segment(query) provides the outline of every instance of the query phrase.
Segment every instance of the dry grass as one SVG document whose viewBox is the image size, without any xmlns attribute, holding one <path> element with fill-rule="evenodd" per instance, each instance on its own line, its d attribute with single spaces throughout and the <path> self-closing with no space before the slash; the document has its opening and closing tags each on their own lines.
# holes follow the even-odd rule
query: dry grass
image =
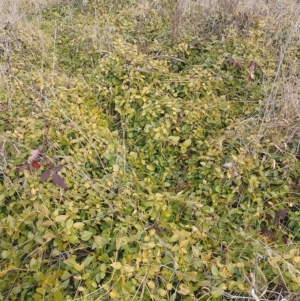
<svg viewBox="0 0 300 301">
<path fill-rule="evenodd" d="M 223 39 L 228 28 L 232 28 L 246 38 L 250 30 L 257 29 L 258 25 L 263 24 L 263 39 L 262 48 L 272 52 L 278 59 L 274 78 L 272 82 L 268 78 L 261 88 L 265 91 L 265 98 L 261 103 L 261 119 L 256 119 L 256 125 L 259 129 L 259 137 L 272 138 L 276 143 L 283 140 L 286 144 L 299 142 L 300 124 L 300 102 L 299 98 L 300 86 L 299 72 L 300 68 L 299 58 L 300 40 L 300 10 L 299 1 L 295 0 L 254 0 L 250 1 L 242 0 L 214 0 L 210 1 L 200 0 L 195 1 L 187 0 L 177 1 L 174 14 L 173 36 L 188 35 L 194 35 L 205 38 L 214 35 Z M 253 120 L 251 120 L 251 128 L 253 125 Z"/>
<path fill-rule="evenodd" d="M 30 12 L 33 15 L 38 15 L 42 8 L 51 5 L 53 5 L 59 1 L 55 0 L 16 0 L 12 1 L 8 0 L 4 0 L 0 2 L 0 13 L 1 27 L 3 28 L 5 23 L 9 22 L 13 25 L 17 25 L 19 21 L 26 20 L 26 13 Z"/>
<path fill-rule="evenodd" d="M 249 30 L 256 27 L 258 22 L 264 22 L 264 47 L 272 50 L 278 57 L 277 67 L 272 83 L 266 81 L 263 85 L 266 95 L 261 104 L 260 119 L 251 120 L 251 126 L 256 126 L 259 130 L 258 137 L 271 138 L 282 142 L 277 146 L 284 150 L 285 144 L 293 143 L 298 144 L 300 133 L 300 105 L 299 94 L 300 90 L 299 63 L 295 58 L 300 48 L 300 7 L 297 0 L 212 0 L 177 0 L 174 10 L 170 11 L 154 1 L 146 0 L 139 0 L 136 4 L 136 9 L 132 10 L 133 18 L 141 18 L 146 21 L 150 11 L 154 9 L 160 14 L 170 15 L 173 19 L 173 29 L 172 34 L 175 41 L 184 35 L 206 37 L 215 35 L 221 38 L 225 31 L 229 27 L 233 28 L 246 37 Z M 27 26 L 34 32 L 32 25 L 26 24 L 27 18 L 25 13 L 29 12 L 36 17 L 37 22 L 41 15 L 41 10 L 45 7 L 51 5 L 65 5 L 78 4 L 81 8 L 85 7 L 86 1 L 70 0 L 66 1 L 58 0 L 2 0 L 0 4 L 0 40 L 3 42 L 0 47 L 4 52 L 8 51 L 7 36 L 5 27 L 7 24 Z M 99 16 L 99 21 L 95 21 L 89 28 L 94 47 L 100 51 L 110 51 L 112 46 L 112 38 L 116 33 L 116 29 L 109 19 Z M 0 62 L 0 80 L 7 67 L 7 62 Z M 267 258 L 273 258 L 275 255 L 266 247 Z M 243 126 L 247 127 L 250 123 L 245 122 Z M 42 44 L 43 37 L 41 35 L 40 39 Z M 35 33 L 39 35 L 38 28 Z M 230 298 L 233 296 L 224 296 Z"/>
<path fill-rule="evenodd" d="M 223 39 L 227 28 L 233 28 L 242 36 L 247 37 L 250 30 L 257 29 L 259 24 L 263 24 L 263 39 L 262 48 L 272 52 L 277 58 L 273 80 L 266 79 L 262 86 L 266 96 L 261 102 L 260 119 L 251 120 L 251 128 L 254 122 L 259 130 L 259 137 L 273 138 L 275 143 L 295 144 L 299 142 L 300 124 L 300 102 L 299 98 L 300 86 L 299 72 L 300 66 L 299 60 L 300 38 L 300 7 L 297 0 L 213 0 L 209 1 L 203 0 L 177 0 L 172 10 L 167 1 L 160 1 L 140 0 L 131 5 L 129 12 L 137 24 L 135 30 L 140 31 L 142 35 L 147 32 L 147 28 L 151 25 L 151 15 L 154 11 L 165 19 L 172 20 L 172 31 L 173 41 L 177 40 L 184 36 L 196 36 L 205 38 L 214 35 Z M 42 50 L 46 47 L 43 43 L 43 37 L 39 30 L 38 22 L 43 8 L 52 5 L 78 5 L 79 8 L 84 9 L 86 5 L 101 5 L 102 1 L 70 0 L 5 0 L 0 2 L 0 47 L 5 59 L 0 62 L 0 79 L 5 79 L 5 73 L 8 67 L 10 46 L 14 41 L 11 34 L 8 38 L 7 27 L 20 27 L 28 33 L 32 32 L 32 37 L 37 36 L 40 40 Z M 101 52 L 111 51 L 113 47 L 113 37 L 121 34 L 111 21 L 109 15 L 95 16 L 93 23 L 86 27 L 86 36 L 90 36 L 95 50 Z M 35 20 L 28 22 L 27 12 Z M 26 38 L 30 38 L 30 34 L 26 34 Z M 5 84 L 5 80 L 2 80 L 1 85 Z"/>
</svg>

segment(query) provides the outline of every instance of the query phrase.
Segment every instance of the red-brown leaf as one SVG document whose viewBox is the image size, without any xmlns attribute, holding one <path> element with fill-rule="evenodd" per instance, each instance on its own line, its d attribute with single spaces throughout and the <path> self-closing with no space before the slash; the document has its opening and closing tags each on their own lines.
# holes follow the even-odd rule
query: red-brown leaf
<svg viewBox="0 0 300 301">
<path fill-rule="evenodd" d="M 59 175 L 55 173 L 52 175 L 53 181 L 54 183 L 64 189 L 66 189 L 66 186 L 63 178 Z"/>
<path fill-rule="evenodd" d="M 0 104 L 0 111 L 3 111 L 4 112 L 8 110 L 8 107 Z"/>
<path fill-rule="evenodd" d="M 275 218 L 274 219 L 274 223 L 276 223 L 276 224 L 280 222 L 280 220 L 283 220 L 286 216 L 288 212 L 288 209 L 283 209 L 285 210 L 279 210 L 276 214 Z"/>
<path fill-rule="evenodd" d="M 238 68 L 236 67 L 241 67 L 243 63 L 240 61 L 234 61 L 233 67 Z"/>
<path fill-rule="evenodd" d="M 46 181 L 49 177 L 51 175 L 51 171 L 49 170 L 45 171 L 41 174 L 40 178 L 41 180 L 42 181 Z"/>
<path fill-rule="evenodd" d="M 269 239 L 270 242 L 272 242 L 276 241 L 276 238 L 274 234 L 271 230 L 264 228 L 261 230 L 261 234 Z"/>
<path fill-rule="evenodd" d="M 19 172 L 21 172 L 25 170 L 30 170 L 30 168 L 28 164 L 23 164 L 25 165 L 22 165 L 17 168 Z"/>
<path fill-rule="evenodd" d="M 40 163 L 35 161 L 34 160 L 31 164 L 33 168 L 38 169 L 41 167 Z"/>
<path fill-rule="evenodd" d="M 65 165 L 57 165 L 59 166 L 55 166 L 51 168 L 52 171 L 57 172 L 61 170 L 64 166 Z"/>
</svg>

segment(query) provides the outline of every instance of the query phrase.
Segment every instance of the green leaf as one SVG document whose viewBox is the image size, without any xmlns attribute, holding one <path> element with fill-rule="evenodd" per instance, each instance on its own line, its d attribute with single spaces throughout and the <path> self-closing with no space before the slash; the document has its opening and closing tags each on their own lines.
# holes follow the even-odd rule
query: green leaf
<svg viewBox="0 0 300 301">
<path fill-rule="evenodd" d="M 93 236 L 93 232 L 87 231 L 83 231 L 82 236 L 81 234 L 81 238 L 83 241 L 87 241 Z"/>
<path fill-rule="evenodd" d="M 37 289 L 36 287 L 36 292 L 37 292 L 43 296 L 46 292 L 45 288 L 38 287 Z"/>
<path fill-rule="evenodd" d="M 93 237 L 94 241 L 93 246 L 93 248 L 101 248 L 107 243 L 107 239 L 104 238 L 100 236 L 97 235 Z"/>
<path fill-rule="evenodd" d="M 169 242 L 175 242 L 179 240 L 179 238 L 178 234 L 174 234 L 170 239 Z"/>
<path fill-rule="evenodd" d="M 60 301 L 64 300 L 64 298 L 61 292 L 59 291 L 61 290 L 56 290 L 54 293 L 54 299 L 58 301 Z"/>
<path fill-rule="evenodd" d="M 175 143 L 179 142 L 180 138 L 179 136 L 169 136 L 168 139 L 169 139 L 174 143 Z"/>
<path fill-rule="evenodd" d="M 31 258 L 30 263 L 29 265 L 31 270 L 34 271 L 38 271 L 38 270 L 40 267 L 40 260 L 38 260 L 35 258 Z"/>
<path fill-rule="evenodd" d="M 64 280 L 70 279 L 72 275 L 72 273 L 71 275 L 68 271 L 64 271 L 62 275 L 61 274 L 61 279 Z"/>
<path fill-rule="evenodd" d="M 150 171 L 154 171 L 155 170 L 153 166 L 154 165 L 146 165 L 146 168 Z"/>
<path fill-rule="evenodd" d="M 219 272 L 217 267 L 213 264 L 211 267 L 211 272 L 213 276 L 218 276 Z"/>
<path fill-rule="evenodd" d="M 73 225 L 73 223 L 74 223 L 72 219 L 68 219 L 66 222 L 66 227 L 67 229 L 71 229 Z"/>
<path fill-rule="evenodd" d="M 126 244 L 127 246 L 127 238 L 125 237 L 117 237 L 116 240 L 116 249 L 119 250 L 120 248 L 125 246 Z"/>
<path fill-rule="evenodd" d="M 198 258 L 200 255 L 200 253 L 199 249 L 194 246 L 192 246 L 192 252 L 194 257 Z"/>
<path fill-rule="evenodd" d="M 9 254 L 10 253 L 6 250 L 3 250 L 1 254 L 3 259 L 7 258 Z"/>
<path fill-rule="evenodd" d="M 80 272 L 81 271 L 84 269 L 84 264 L 82 263 L 83 264 L 75 263 L 74 266 L 75 269 Z"/>
<path fill-rule="evenodd" d="M 181 147 L 184 148 L 188 148 L 191 144 L 192 143 L 191 139 L 189 139 L 185 140 L 182 144 L 181 142 Z"/>
<path fill-rule="evenodd" d="M 222 296 L 223 292 L 222 290 L 218 289 L 213 289 L 211 293 L 213 298 L 218 298 L 218 299 Z"/>
<path fill-rule="evenodd" d="M 73 244 L 77 243 L 79 239 L 77 235 L 74 233 L 73 233 L 69 236 L 68 237 L 68 241 Z"/>
<path fill-rule="evenodd" d="M 179 285 L 179 288 L 178 293 L 182 295 L 188 295 L 190 292 L 190 290 L 188 286 L 184 283 L 183 283 Z"/>
<path fill-rule="evenodd" d="M 92 256 L 88 256 L 83 262 L 84 266 L 86 267 L 93 261 L 94 257 L 93 254 Z"/>
<path fill-rule="evenodd" d="M 106 266 L 103 262 L 100 266 L 100 271 L 102 272 L 106 272 L 107 267 Z"/>
<path fill-rule="evenodd" d="M 182 143 L 181 146 L 181 153 L 186 153 L 188 148 L 191 144 L 192 143 L 191 139 L 188 139 Z"/>
</svg>

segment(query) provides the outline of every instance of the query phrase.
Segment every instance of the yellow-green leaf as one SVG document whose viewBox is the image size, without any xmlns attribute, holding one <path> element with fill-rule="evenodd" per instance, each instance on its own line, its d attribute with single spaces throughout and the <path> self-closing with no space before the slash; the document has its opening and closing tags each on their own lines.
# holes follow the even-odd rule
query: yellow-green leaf
<svg viewBox="0 0 300 301">
<path fill-rule="evenodd" d="M 63 222 L 70 216 L 68 215 L 57 215 L 59 216 L 55 217 L 55 221 L 58 222 Z"/>
<path fill-rule="evenodd" d="M 75 263 L 74 266 L 74 268 L 78 271 L 82 271 L 84 268 L 84 264 Z"/>
<path fill-rule="evenodd" d="M 147 284 L 149 288 L 150 289 L 154 289 L 155 287 L 155 283 L 151 280 L 147 282 Z"/>
<path fill-rule="evenodd" d="M 73 224 L 73 228 L 76 229 L 82 229 L 83 228 L 85 224 L 82 222 L 77 222 Z"/>
<path fill-rule="evenodd" d="M 213 276 L 217 276 L 219 272 L 217 267 L 214 265 L 212 265 L 211 268 L 211 272 Z"/>
<path fill-rule="evenodd" d="M 188 139 L 184 141 L 181 145 L 182 148 L 188 148 L 191 144 L 192 140 L 191 142 L 191 139 Z"/>
<path fill-rule="evenodd" d="M 200 254 L 199 248 L 198 250 L 195 246 L 192 246 L 192 250 L 193 256 L 198 258 Z"/>
<path fill-rule="evenodd" d="M 110 266 L 115 269 L 118 270 L 122 268 L 122 263 L 120 262 L 113 262 Z"/>
<path fill-rule="evenodd" d="M 81 239 L 84 241 L 88 241 L 93 235 L 93 233 L 89 231 L 84 231 L 81 236 Z"/>
<path fill-rule="evenodd" d="M 37 271 L 38 270 L 40 266 L 40 262 L 35 258 L 31 258 L 30 263 L 29 265 L 31 270 L 33 271 Z"/>
<path fill-rule="evenodd" d="M 177 143 L 180 139 L 180 137 L 178 136 L 170 136 L 168 137 L 172 142 Z"/>
</svg>

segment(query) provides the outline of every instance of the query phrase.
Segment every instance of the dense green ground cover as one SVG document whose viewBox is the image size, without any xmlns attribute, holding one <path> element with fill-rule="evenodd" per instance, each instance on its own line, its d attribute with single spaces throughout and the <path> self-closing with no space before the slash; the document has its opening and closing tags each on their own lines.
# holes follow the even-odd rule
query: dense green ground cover
<svg viewBox="0 0 300 301">
<path fill-rule="evenodd" d="M 56 5 L 42 8 L 38 20 L 29 14 L 27 22 L 3 31 L 2 38 L 10 43 L 1 54 L 1 61 L 5 69 L 0 89 L 1 100 L 0 141 L 2 158 L 0 192 L 0 246 L 0 300 L 220 300 L 235 296 L 251 296 L 251 288 L 257 296 L 271 300 L 280 298 L 279 293 L 296 299 L 300 284 L 298 181 L 300 163 L 297 157 L 297 140 L 273 139 L 274 128 L 269 136 L 261 134 L 257 121 L 263 116 L 263 103 L 276 76 L 277 53 L 263 47 L 264 21 L 253 23 L 244 37 L 230 26 L 220 34 L 204 37 L 185 34 L 175 40 L 172 34 L 171 6 L 149 7 L 145 15 L 129 1 L 120 4 L 100 1 L 89 5 Z M 254 78 L 249 81 L 249 64 L 255 62 Z M 39 150 L 39 155 L 31 160 L 32 150 Z M 227 57 L 241 61 L 235 63 Z"/>
</svg>

